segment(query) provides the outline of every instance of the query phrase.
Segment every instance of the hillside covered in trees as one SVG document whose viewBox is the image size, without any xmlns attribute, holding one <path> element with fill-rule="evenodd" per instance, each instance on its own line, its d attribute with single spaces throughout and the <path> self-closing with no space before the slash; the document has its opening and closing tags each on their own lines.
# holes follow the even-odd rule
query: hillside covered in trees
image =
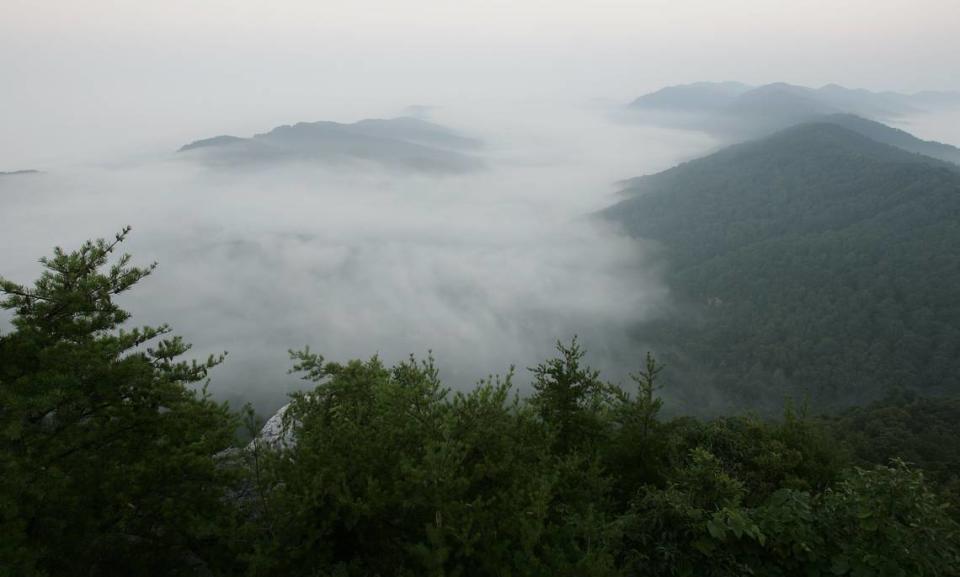
<svg viewBox="0 0 960 577">
<path fill-rule="evenodd" d="M 223 356 L 192 363 L 181 359 L 190 347 L 163 327 L 120 330 L 130 315 L 113 301 L 154 271 L 113 255 L 126 233 L 109 242 L 92 242 L 71 253 L 57 249 L 33 287 L 1 280 L 2 306 L 13 313 L 13 330 L 0 336 L 0 575 L 564 575 L 575 576 L 910 575 L 952 576 L 960 565 L 960 536 L 955 495 L 957 460 L 948 449 L 930 453 L 924 446 L 955 430 L 960 414 L 955 403 L 896 399 L 823 422 L 790 405 L 776 421 L 738 415 L 708 420 L 662 418 L 660 393 L 667 371 L 649 354 L 625 389 L 607 382 L 586 365 L 580 343 L 557 344 L 557 355 L 532 368 L 533 393 L 521 399 L 512 387 L 512 373 L 480 383 L 470 392 L 453 393 L 444 386 L 432 358 L 387 366 L 378 359 L 331 362 L 308 350 L 292 352 L 293 368 L 311 387 L 294 395 L 282 421 L 282 443 L 259 438 L 244 446 L 233 434 L 243 415 L 209 399 L 201 385 Z M 899 445 L 881 442 L 902 424 L 914 433 Z M 245 416 L 251 430 L 258 428 L 249 409 Z M 904 418 L 890 421 L 882 416 L 889 411 Z"/>
<path fill-rule="evenodd" d="M 817 407 L 861 403 L 881 397 L 889 387 L 905 387 L 933 395 L 960 391 L 960 310 L 954 290 L 960 281 L 960 171 L 953 165 L 886 145 L 834 123 L 814 123 L 791 128 L 765 139 L 738 145 L 660 173 L 627 181 L 623 200 L 603 213 L 634 236 L 658 241 L 676 306 L 664 319 L 637 328 L 637 337 L 654 347 L 672 368 L 672 384 L 688 407 L 716 411 L 725 405 L 705 407 L 704 384 L 711 383 L 727 408 L 750 406 L 776 411 L 785 398 L 808 399 Z"/>
</svg>

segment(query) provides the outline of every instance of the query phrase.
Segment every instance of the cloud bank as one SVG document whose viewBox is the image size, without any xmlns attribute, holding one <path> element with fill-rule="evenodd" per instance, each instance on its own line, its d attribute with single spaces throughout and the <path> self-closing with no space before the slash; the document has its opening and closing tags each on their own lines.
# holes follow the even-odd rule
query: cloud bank
<svg viewBox="0 0 960 577">
<path fill-rule="evenodd" d="M 642 351 L 625 336 L 630 325 L 662 313 L 669 299 L 647 247 L 583 216 L 611 202 L 616 179 L 665 167 L 711 144 L 699 135 L 605 124 L 600 115 L 579 109 L 519 112 L 512 108 L 448 120 L 488 143 L 482 153 L 489 169 L 467 174 L 438 175 L 385 169 L 381 164 L 320 165 L 309 163 L 236 169 L 187 163 L 175 155 L 100 165 L 69 166 L 0 183 L 4 217 L 0 239 L 9 249 L 0 263 L 5 277 L 28 283 L 40 270 L 35 260 L 57 244 L 69 249 L 88 237 L 108 236 L 127 223 L 135 228 L 126 248 L 140 263 L 159 261 L 159 269 L 122 300 L 138 324 L 168 322 L 193 345 L 197 356 L 229 350 L 228 361 L 214 372 L 211 390 L 221 398 L 252 401 L 269 411 L 299 382 L 287 374 L 286 349 L 308 346 L 334 360 L 380 355 L 388 362 L 433 350 L 448 385 L 463 389 L 488 374 L 516 365 L 520 371 L 550 356 L 555 340 L 579 335 L 591 350 L 591 362 L 615 376 L 634 368 Z"/>
</svg>

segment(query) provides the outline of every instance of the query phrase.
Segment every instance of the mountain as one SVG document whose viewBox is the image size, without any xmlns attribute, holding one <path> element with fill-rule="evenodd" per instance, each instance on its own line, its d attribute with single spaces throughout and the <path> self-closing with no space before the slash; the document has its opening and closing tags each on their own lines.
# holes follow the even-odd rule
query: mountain
<svg viewBox="0 0 960 577">
<path fill-rule="evenodd" d="M 703 410 L 719 410 L 726 404 L 776 410 L 787 396 L 822 408 L 878 398 L 887 387 L 904 386 L 931 393 L 960 392 L 960 305 L 953 288 L 960 285 L 960 172 L 955 166 L 878 142 L 836 123 L 812 123 L 790 128 L 765 139 L 737 145 L 657 174 L 626 181 L 625 199 L 602 213 L 633 236 L 657 241 L 676 308 L 663 319 L 638 328 L 638 337 L 651 344 L 672 367 L 674 393 L 691 404 L 717 403 Z"/>
<path fill-rule="evenodd" d="M 891 118 L 921 112 L 924 108 L 937 106 L 934 100 L 925 100 L 917 95 L 906 95 L 893 92 L 873 92 L 862 89 L 851 89 L 835 84 L 828 84 L 814 91 L 817 100 L 838 110 L 879 118 Z M 949 105 L 949 100 L 944 100 L 943 105 Z M 954 103 L 960 103 L 960 97 Z"/>
<path fill-rule="evenodd" d="M 183 152 L 210 147 L 217 147 L 243 143 L 247 139 L 228 135 L 221 135 L 214 137 L 198 140 L 185 145 L 180 148 L 177 152 Z"/>
<path fill-rule="evenodd" d="M 788 126 L 821 115 L 838 112 L 842 110 L 818 96 L 816 92 L 808 88 L 782 83 L 774 83 L 755 88 L 740 95 L 725 108 L 726 113 L 751 118 L 761 119 L 772 126 L 781 125 Z"/>
<path fill-rule="evenodd" d="M 39 174 L 40 172 L 39 170 L 29 169 L 22 170 L 18 170 L 3 172 L 5 171 L 0 171 L 0 177 L 24 176 L 25 175 Z"/>
<path fill-rule="evenodd" d="M 825 122 L 838 125 L 858 133 L 872 140 L 893 146 L 906 151 L 927 156 L 960 165 L 960 148 L 951 145 L 933 141 L 925 141 L 918 138 L 905 131 L 887 126 L 887 125 L 850 114 L 834 114 L 818 119 L 819 122 Z"/>
<path fill-rule="evenodd" d="M 418 143 L 423 145 L 447 148 L 458 150 L 474 150 L 480 147 L 480 140 L 463 136 L 442 126 L 412 117 L 401 117 L 390 119 L 365 119 L 350 125 L 351 130 L 355 133 L 377 138 L 384 138 L 402 140 Z"/>
<path fill-rule="evenodd" d="M 940 107 L 955 107 L 960 105 L 960 91 L 922 91 L 912 95 L 911 100 L 919 106 Z"/>
<path fill-rule="evenodd" d="M 665 87 L 652 93 L 640 97 L 633 101 L 630 106 L 634 108 L 664 109 L 671 110 L 714 110 L 731 104 L 737 97 L 751 89 L 749 85 L 737 82 L 698 82 L 691 84 Z"/>
<path fill-rule="evenodd" d="M 701 130 L 733 140 L 742 140 L 770 134 L 776 131 L 799 123 L 813 121 L 822 116 L 841 113 L 852 114 L 880 120 L 891 119 L 950 106 L 960 106 L 960 93 L 919 93 L 911 95 L 889 92 L 873 92 L 861 89 L 849 89 L 836 84 L 829 84 L 817 89 L 779 82 L 756 87 L 730 82 L 714 83 L 702 82 L 664 88 L 636 99 L 628 107 L 633 117 L 645 121 Z"/>
<path fill-rule="evenodd" d="M 480 147 L 479 141 L 458 134 L 442 126 L 415 118 L 402 117 L 390 119 L 369 119 L 349 124 L 325 121 L 284 125 L 249 138 L 224 135 L 198 140 L 181 147 L 178 152 L 196 160 L 218 165 L 244 165 L 295 161 L 316 162 L 369 161 L 389 167 L 429 172 L 464 172 L 482 167 L 480 159 L 468 153 Z"/>
</svg>

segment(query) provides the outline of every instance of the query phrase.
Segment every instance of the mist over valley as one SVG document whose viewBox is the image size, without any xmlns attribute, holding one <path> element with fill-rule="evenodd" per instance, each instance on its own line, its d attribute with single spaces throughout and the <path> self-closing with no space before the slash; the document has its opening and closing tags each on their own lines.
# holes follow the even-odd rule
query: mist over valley
<svg viewBox="0 0 960 577">
<path fill-rule="evenodd" d="M 665 393 L 685 410 L 710 413 L 743 403 L 772 411 L 788 397 L 834 398 L 801 381 L 778 391 L 767 386 L 772 375 L 785 368 L 774 363 L 757 374 L 766 392 L 744 394 L 717 380 L 687 336 L 680 347 L 656 327 L 701 313 L 669 279 L 676 257 L 657 234 L 622 228 L 626 193 L 643 196 L 651 184 L 694 169 L 686 162 L 720 149 L 724 140 L 690 128 L 611 122 L 602 108 L 571 104 L 532 108 L 505 106 L 480 113 L 434 106 L 431 119 L 404 117 L 343 122 L 300 122 L 247 137 L 200 138 L 166 154 L 51 167 L 0 182 L 7 208 L 20 216 L 3 226 L 8 278 L 27 278 L 37 273 L 36 257 L 52 245 L 71 246 L 90 236 L 91 225 L 104 235 L 126 223 L 135 227 L 127 249 L 144 262 L 157 261 L 161 266 L 136 294 L 125 296 L 140 323 L 168 322 L 189 340 L 200 357 L 228 350 L 228 361 L 215 372 L 209 389 L 219 398 L 254 404 L 267 415 L 284 403 L 288 393 L 304 385 L 286 375 L 288 350 L 309 345 L 330 358 L 364 358 L 376 353 L 388 362 L 433 353 L 448 384 L 464 391 L 486 375 L 518 367 L 521 391 L 528 379 L 526 369 L 549 354 L 556 341 L 578 336 L 588 345 L 589 359 L 614 382 L 624 382 L 648 349 L 679 358 L 673 374 L 688 382 Z M 852 114 L 831 113 L 808 118 L 914 154 L 956 162 L 960 151 L 948 144 L 923 140 L 901 130 Z M 717 106 L 715 92 L 749 90 L 735 84 L 693 84 L 694 103 L 671 95 L 670 103 L 702 110 Z M 741 178 L 760 178 L 760 167 L 737 171 Z M 899 120 L 935 118 L 937 113 L 925 111 Z M 846 91 L 872 102 L 879 96 L 863 91 Z M 602 210 L 613 220 L 593 217 Z"/>
<path fill-rule="evenodd" d="M 214 143 L 148 159 L 50 168 L 26 181 L 0 185 L 9 214 L 19 214 L 2 228 L 7 278 L 29 278 L 38 272 L 36 259 L 54 244 L 69 247 L 92 235 L 107 235 L 127 223 L 135 228 L 126 248 L 141 262 L 158 261 L 159 269 L 127 303 L 139 323 L 168 322 L 192 343 L 198 356 L 229 350 L 229 360 L 214 373 L 210 389 L 220 398 L 253 402 L 269 414 L 299 382 L 287 376 L 287 350 L 307 344 L 331 358 L 382 356 L 387 362 L 433 351 L 449 384 L 465 390 L 492 371 L 504 372 L 516 364 L 525 382 L 525 369 L 550 353 L 556 340 L 578 335 L 590 345 L 591 358 L 617 379 L 636 368 L 638 351 L 626 334 L 635 323 L 663 314 L 670 300 L 657 263 L 645 245 L 588 216 L 616 200 L 617 181 L 640 172 L 655 172 L 710 149 L 714 142 L 703 134 L 612 125 L 592 110 L 569 105 L 545 111 L 523 110 L 497 124 L 463 115 L 456 132 L 438 123 L 409 119 L 349 123 L 375 145 L 339 133 L 356 131 L 321 123 L 297 125 L 315 132 L 283 149 L 284 157 L 251 152 L 244 143 Z M 405 146 L 410 143 L 429 153 L 465 150 L 475 162 L 469 170 L 439 171 L 403 161 L 383 144 Z M 215 147 L 215 157 L 183 157 Z"/>
</svg>

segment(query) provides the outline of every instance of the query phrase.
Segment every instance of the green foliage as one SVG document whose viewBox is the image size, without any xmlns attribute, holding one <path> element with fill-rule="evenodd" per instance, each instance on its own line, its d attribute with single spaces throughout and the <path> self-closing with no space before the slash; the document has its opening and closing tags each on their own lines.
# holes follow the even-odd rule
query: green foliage
<svg viewBox="0 0 960 577">
<path fill-rule="evenodd" d="M 615 471 L 615 494 L 620 503 L 626 503 L 638 487 L 647 484 L 662 484 L 665 480 L 663 476 L 663 463 L 667 458 L 669 449 L 667 429 L 656 419 L 663 403 L 656 393 L 660 386 L 656 381 L 664 366 L 658 365 L 651 353 L 647 353 L 643 369 L 630 378 L 637 386 L 636 394 L 632 398 L 619 388 L 612 389 L 618 401 L 611 415 L 613 422 L 609 441 L 602 449 L 602 456 L 608 470 Z"/>
<path fill-rule="evenodd" d="M 556 346 L 559 356 L 530 369 L 534 377 L 532 386 L 535 392 L 531 399 L 532 405 L 537 409 L 543 422 L 553 430 L 556 451 L 566 453 L 596 442 L 604 435 L 604 412 L 609 406 L 611 387 L 600 380 L 598 371 L 581 366 L 585 352 L 574 337 L 569 347 L 558 341 Z"/>
<path fill-rule="evenodd" d="M 585 542 L 597 531 L 593 506 L 603 486 L 600 471 L 582 458 L 551 453 L 554 438 L 530 407 L 510 395 L 511 378 L 487 380 L 470 393 L 450 395 L 441 385 L 433 361 L 417 362 L 414 358 L 388 369 L 376 358 L 344 364 L 328 363 L 307 350 L 295 353 L 296 369 L 318 384 L 312 391 L 296 394 L 285 416 L 297 439 L 296 445 L 273 456 L 260 519 L 260 548 L 250 561 L 257 574 L 291 574 L 400 575 L 577 574 L 596 555 L 593 544 Z"/>
<path fill-rule="evenodd" d="M 960 442 L 960 399 L 923 398 L 912 393 L 900 390 L 891 392 L 887 397 L 866 407 L 853 408 L 829 420 L 828 424 L 835 436 L 844 440 L 856 460 L 863 466 L 888 463 L 895 458 L 922 469 L 928 478 L 950 504 L 953 517 L 960 520 Z"/>
<path fill-rule="evenodd" d="M 662 369 L 650 355 L 636 378 L 637 394 L 617 393 L 582 363 L 583 351 L 575 342 L 558 346 L 558 356 L 533 369 L 537 391 L 527 402 L 510 393 L 510 378 L 483 382 L 471 393 L 450 396 L 440 384 L 434 363 L 409 361 L 387 369 L 378 359 L 339 366 L 307 351 L 294 354 L 297 369 L 319 384 L 314 390 L 296 395 L 287 416 L 299 442 L 274 454 L 273 478 L 265 493 L 273 510 L 259 517 L 260 549 L 249 560 L 255 574 L 615 575 L 955 575 L 960 545 L 958 527 L 920 473 L 902 464 L 868 470 L 848 468 L 849 452 L 840 448 L 830 428 L 789 407 L 780 421 L 745 416 L 699 421 L 685 418 L 660 422 L 657 378 Z M 569 443 L 557 442 L 565 426 Z"/>
<path fill-rule="evenodd" d="M 586 366 L 579 342 L 558 343 L 556 357 L 533 367 L 533 395 L 524 399 L 513 389 L 513 373 L 483 381 L 470 392 L 453 392 L 444 387 L 432 358 L 386 365 L 377 358 L 336 363 L 306 349 L 292 352 L 293 368 L 311 387 L 292 396 L 279 439 L 256 438 L 243 449 L 232 447 L 240 419 L 193 387 L 223 358 L 193 364 L 177 360 L 189 348 L 165 328 L 120 329 L 129 316 L 111 300 L 154 270 L 131 267 L 127 256 L 106 267 L 117 241 L 88 243 L 73 254 L 57 250 L 33 289 L 0 280 L 4 306 L 14 311 L 14 330 L 0 339 L 0 575 L 111 575 L 528 576 L 740 576 L 745 575 L 956 576 L 960 561 L 960 530 L 940 492 L 956 472 L 952 449 L 925 447 L 954 439 L 956 404 L 901 397 L 825 422 L 789 407 L 778 421 L 742 415 L 703 421 L 690 418 L 660 419 L 663 367 L 648 353 L 629 393 L 601 380 L 598 372 Z M 912 455 L 937 478 L 932 487 L 920 471 L 888 456 Z M 244 417 L 251 432 L 259 425 L 249 406 Z"/>
<path fill-rule="evenodd" d="M 960 562 L 960 527 L 945 514 L 937 496 L 926 488 L 921 473 L 909 469 L 901 463 L 871 470 L 855 469 L 846 473 L 843 478 L 821 493 L 783 487 L 748 506 L 745 484 L 730 476 L 716 456 L 703 449 L 695 449 L 673 483 L 663 489 L 649 488 L 641 492 L 623 519 L 623 543 L 621 547 L 626 574 L 735 576 L 740 575 L 842 575 L 861 576 L 956 575 Z"/>
<path fill-rule="evenodd" d="M 913 471 L 898 462 L 889 467 L 878 466 L 870 470 L 856 469 L 847 472 L 838 484 L 818 495 L 787 489 L 779 491 L 751 514 L 763 539 L 751 535 L 753 543 L 738 536 L 736 546 L 743 546 L 742 558 L 753 558 L 752 564 L 766 575 L 794 574 L 804 570 L 807 574 L 867 576 L 954 575 L 960 564 L 959 527 L 943 514 L 941 502 L 925 487 L 921 472 Z"/>
<path fill-rule="evenodd" d="M 792 128 L 765 140 L 738 145 L 658 174 L 633 180 L 625 192 L 629 197 L 604 213 L 633 235 L 658 241 L 678 313 L 636 329 L 671 366 L 672 398 L 688 410 L 716 414 L 749 406 L 773 415 L 786 398 L 808 398 L 817 409 L 873 401 L 889 386 L 899 385 L 935 394 L 960 392 L 960 308 L 953 289 L 960 281 L 960 174 L 953 166 L 886 146 L 833 124 L 815 124 Z M 719 391 L 718 399 L 704 398 L 707 385 Z"/>
<path fill-rule="evenodd" d="M 227 409 L 187 385 L 202 381 L 221 358 L 189 363 L 177 360 L 189 347 L 178 337 L 168 337 L 168 326 L 118 329 L 130 316 L 112 301 L 154 270 L 129 266 L 128 254 L 108 266 L 109 257 L 129 231 L 125 230 L 111 242 L 89 242 L 71 254 L 55 248 L 53 258 L 40 260 L 45 270 L 32 289 L 0 278 L 1 306 L 14 312 L 14 332 L 0 336 L 0 568 L 9 574 L 146 574 L 153 571 L 188 571 L 202 559 L 220 554 L 215 542 L 226 506 L 223 500 L 227 471 L 217 467 L 213 455 L 232 444 L 235 421 Z"/>
</svg>

